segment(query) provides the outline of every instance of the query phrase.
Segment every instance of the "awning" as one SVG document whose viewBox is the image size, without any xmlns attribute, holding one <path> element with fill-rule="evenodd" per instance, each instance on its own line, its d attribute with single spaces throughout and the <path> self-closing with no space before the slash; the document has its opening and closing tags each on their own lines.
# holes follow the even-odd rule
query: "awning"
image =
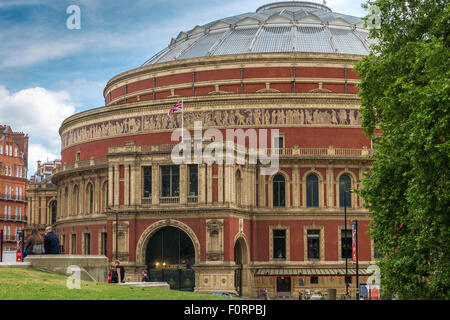
<svg viewBox="0 0 450 320">
<path fill-rule="evenodd" d="M 255 276 L 345 276 L 346 272 L 345 268 L 262 268 L 256 270 Z M 360 268 L 358 272 L 360 276 L 367 276 L 372 274 L 372 270 L 368 272 L 366 268 Z M 347 274 L 350 276 L 356 276 L 356 268 L 348 268 Z"/>
</svg>

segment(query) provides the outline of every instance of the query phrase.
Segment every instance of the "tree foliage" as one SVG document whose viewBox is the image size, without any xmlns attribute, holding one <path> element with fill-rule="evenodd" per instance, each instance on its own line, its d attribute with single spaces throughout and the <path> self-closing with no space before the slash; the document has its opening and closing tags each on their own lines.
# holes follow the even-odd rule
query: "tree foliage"
<svg viewBox="0 0 450 320">
<path fill-rule="evenodd" d="M 376 140 L 375 161 L 370 171 L 363 180 L 363 186 L 360 192 L 372 217 L 370 234 L 383 257 L 380 262 L 382 294 L 387 295 L 396 295 L 404 299 L 450 299 L 450 258 L 449 145 L 449 104 L 450 82 L 449 54 L 450 6 L 449 1 L 440 0 L 376 0 L 367 2 L 366 6 L 377 5 L 382 22 L 379 28 L 371 30 L 371 37 L 377 40 L 372 53 L 358 62 L 356 68 L 361 78 L 360 89 L 364 132 L 372 139 L 381 134 Z"/>
</svg>

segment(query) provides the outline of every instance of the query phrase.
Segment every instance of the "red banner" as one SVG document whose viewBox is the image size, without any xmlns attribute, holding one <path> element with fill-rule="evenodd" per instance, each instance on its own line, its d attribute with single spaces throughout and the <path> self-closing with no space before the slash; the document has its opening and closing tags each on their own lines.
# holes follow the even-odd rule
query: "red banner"
<svg viewBox="0 0 450 320">
<path fill-rule="evenodd" d="M 352 224 L 352 254 L 353 262 L 355 262 L 356 264 L 357 258 L 357 221 L 354 221 Z"/>
</svg>

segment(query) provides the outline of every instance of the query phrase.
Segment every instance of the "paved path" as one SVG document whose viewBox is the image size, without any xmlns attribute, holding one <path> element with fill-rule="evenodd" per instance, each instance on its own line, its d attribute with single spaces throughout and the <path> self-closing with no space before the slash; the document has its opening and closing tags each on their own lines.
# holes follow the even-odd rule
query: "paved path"
<svg viewBox="0 0 450 320">
<path fill-rule="evenodd" d="M 27 262 L 0 262 L 0 268 L 6 268 L 10 267 L 21 268 L 31 268 L 31 263 Z"/>
</svg>

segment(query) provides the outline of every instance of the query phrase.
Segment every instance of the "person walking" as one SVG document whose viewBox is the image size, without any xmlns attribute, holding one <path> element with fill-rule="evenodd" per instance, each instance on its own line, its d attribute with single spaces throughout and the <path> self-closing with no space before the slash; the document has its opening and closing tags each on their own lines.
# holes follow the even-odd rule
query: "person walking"
<svg viewBox="0 0 450 320">
<path fill-rule="evenodd" d="M 33 228 L 30 236 L 26 242 L 24 249 L 23 256 L 24 259 L 27 255 L 38 254 L 44 254 L 45 252 L 44 245 L 44 241 L 42 237 L 40 235 L 37 228 Z"/>
<path fill-rule="evenodd" d="M 45 230 L 44 245 L 45 250 L 45 254 L 60 254 L 60 244 L 58 236 L 54 233 L 52 228 L 51 226 L 47 226 Z"/>
</svg>

